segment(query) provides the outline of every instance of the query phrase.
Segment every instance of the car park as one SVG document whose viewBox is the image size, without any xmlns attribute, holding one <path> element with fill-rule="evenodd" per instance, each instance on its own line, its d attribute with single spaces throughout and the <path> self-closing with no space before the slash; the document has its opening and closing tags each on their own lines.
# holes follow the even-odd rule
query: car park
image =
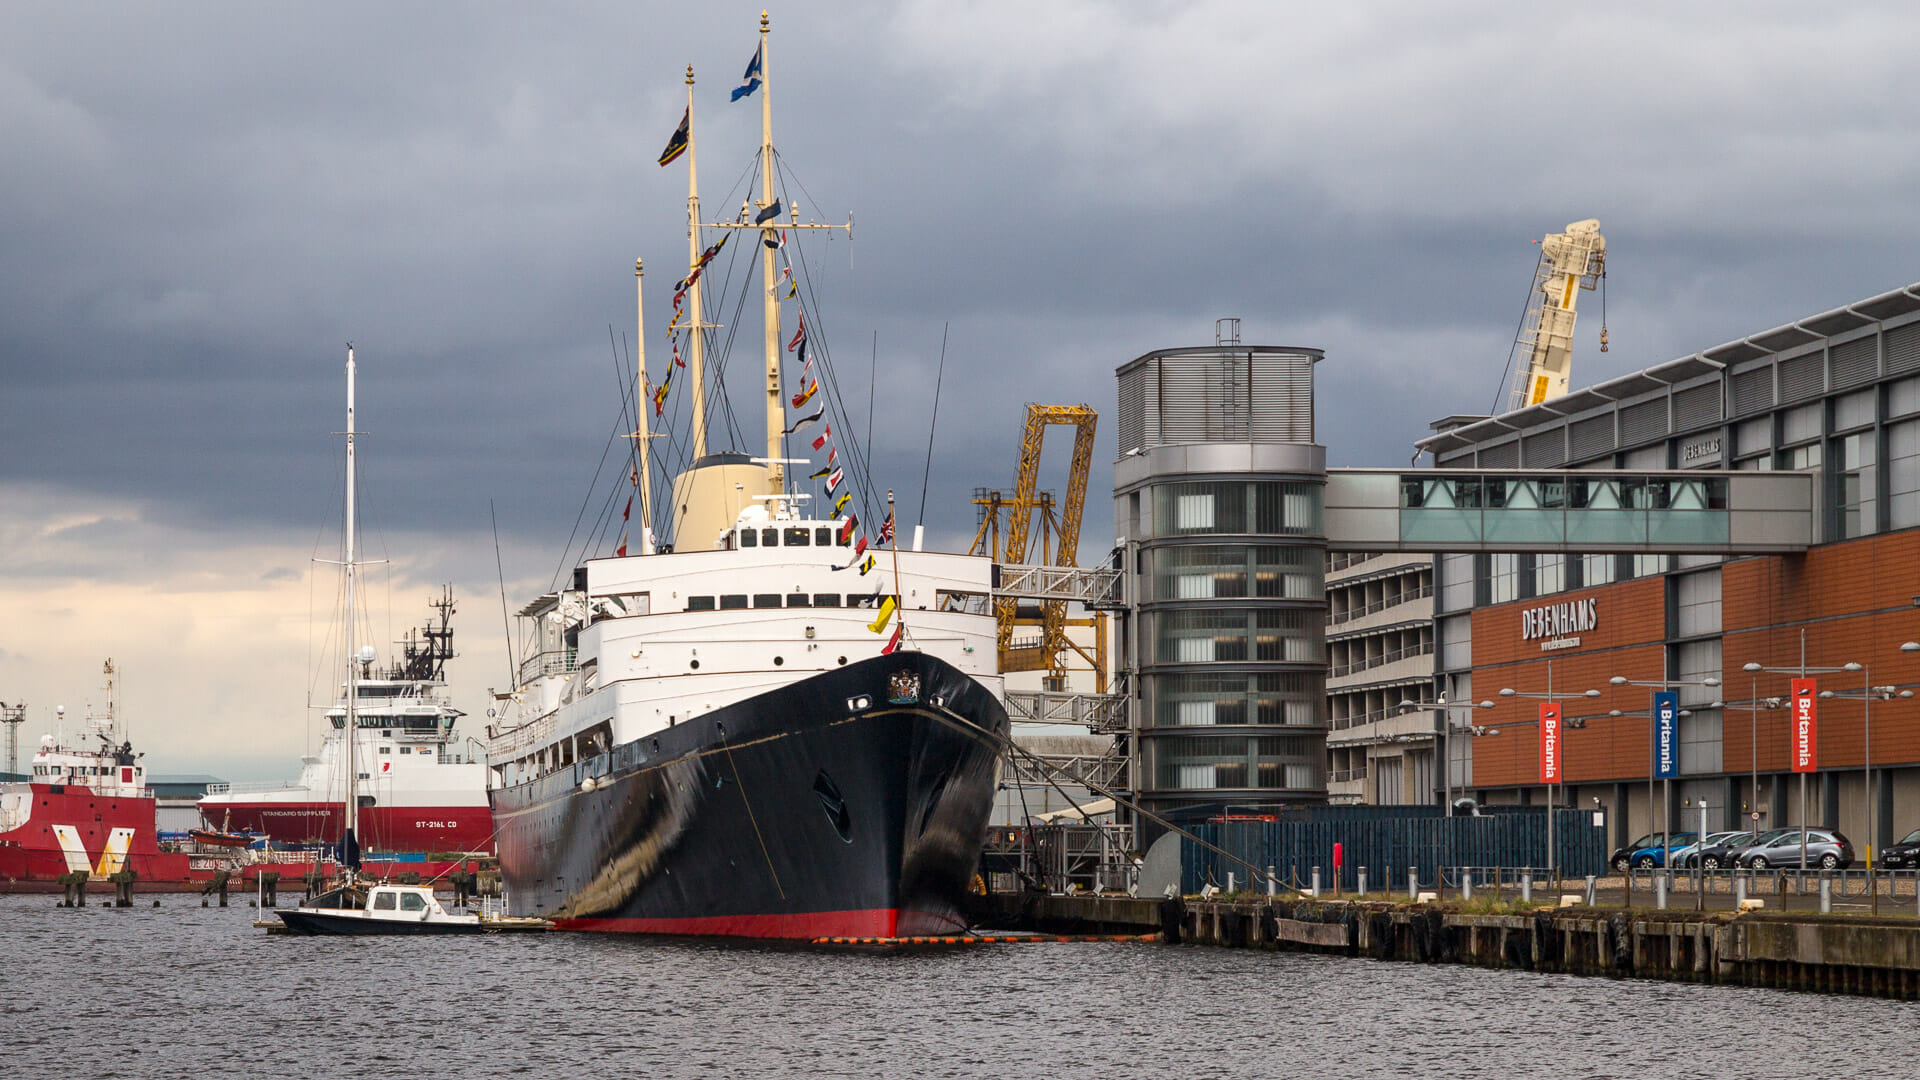
<svg viewBox="0 0 1920 1080">
<path fill-rule="evenodd" d="M 1777 867 L 1798 868 L 1802 866 L 1802 833 L 1799 828 L 1781 830 L 1768 841 L 1744 849 L 1738 853 L 1740 864 L 1752 869 L 1765 869 Z M 1824 828 L 1810 828 L 1805 831 L 1805 861 L 1808 866 L 1826 869 L 1846 868 L 1854 861 L 1854 851 L 1850 842 L 1840 831 Z"/>
</svg>

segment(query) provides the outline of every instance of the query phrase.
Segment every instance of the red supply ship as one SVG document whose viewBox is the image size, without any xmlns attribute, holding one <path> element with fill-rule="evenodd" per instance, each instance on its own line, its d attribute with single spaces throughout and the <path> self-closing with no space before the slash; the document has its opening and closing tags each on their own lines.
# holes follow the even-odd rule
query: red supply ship
<svg viewBox="0 0 1920 1080">
<path fill-rule="evenodd" d="M 360 778 L 358 840 L 367 853 L 491 853 L 493 828 L 487 800 L 484 764 L 463 760 L 453 725 L 462 714 L 445 699 L 444 665 L 453 655 L 450 619 L 454 606 L 450 590 L 432 604 L 438 616 L 402 642 L 402 656 L 384 669 L 363 658 L 355 685 L 355 757 Z M 347 788 L 346 711 L 344 697 L 328 713 L 326 734 L 318 754 L 303 757 L 300 778 L 288 783 L 210 785 L 197 806 L 206 824 L 220 832 L 265 834 L 282 843 L 338 844 L 345 828 L 344 801 Z"/>
<path fill-rule="evenodd" d="M 162 845 L 156 825 L 156 805 L 144 764 L 121 728 L 116 710 L 116 668 L 110 659 L 104 664 L 107 700 L 104 715 L 90 715 L 71 743 L 53 733 L 42 735 L 26 782 L 0 784 L 0 893 L 60 891 L 59 877 L 75 872 L 87 871 L 91 890 L 111 890 L 110 876 L 131 870 L 136 891 L 193 891 L 203 888 L 222 869 L 243 884 L 262 871 L 274 871 L 289 879 L 303 878 L 315 867 L 315 852 L 292 852 L 195 850 L 195 845 Z"/>
</svg>

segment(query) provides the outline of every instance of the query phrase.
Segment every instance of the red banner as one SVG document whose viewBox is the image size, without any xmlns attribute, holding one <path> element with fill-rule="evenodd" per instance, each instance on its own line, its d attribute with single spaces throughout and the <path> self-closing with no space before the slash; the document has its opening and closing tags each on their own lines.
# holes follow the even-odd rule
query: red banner
<svg viewBox="0 0 1920 1080">
<path fill-rule="evenodd" d="M 1561 711 L 1558 703 L 1544 702 L 1539 707 L 1540 778 L 1542 783 L 1558 783 L 1561 778 Z"/>
<path fill-rule="evenodd" d="M 1796 678 L 1791 681 L 1792 710 L 1791 769 L 1797 773 L 1815 772 L 1817 767 L 1817 680 L 1813 678 Z"/>
</svg>

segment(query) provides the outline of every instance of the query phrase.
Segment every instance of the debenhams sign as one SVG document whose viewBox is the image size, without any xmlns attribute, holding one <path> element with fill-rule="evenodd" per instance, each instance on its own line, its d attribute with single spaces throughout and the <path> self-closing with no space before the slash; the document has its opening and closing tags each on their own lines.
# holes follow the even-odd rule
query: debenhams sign
<svg viewBox="0 0 1920 1080">
<path fill-rule="evenodd" d="M 1542 651 L 1576 648 L 1582 643 L 1579 634 L 1597 629 L 1597 602 L 1594 597 L 1525 609 L 1521 613 L 1522 640 L 1542 639 L 1540 647 Z"/>
</svg>

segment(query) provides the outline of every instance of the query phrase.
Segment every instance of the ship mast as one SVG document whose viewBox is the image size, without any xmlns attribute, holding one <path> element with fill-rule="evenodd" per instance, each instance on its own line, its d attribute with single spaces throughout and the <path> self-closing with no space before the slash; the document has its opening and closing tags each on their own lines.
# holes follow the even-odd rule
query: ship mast
<svg viewBox="0 0 1920 1080">
<path fill-rule="evenodd" d="M 766 417 L 768 490 L 777 494 L 786 494 L 783 447 L 786 413 L 783 405 L 779 347 L 780 325 L 779 301 L 776 291 L 775 248 L 769 243 L 762 243 L 761 250 L 763 269 L 763 311 L 767 396 Z M 774 205 L 770 62 L 767 52 L 770 34 L 768 13 L 763 10 L 760 26 L 760 93 L 762 102 L 761 195 L 758 205 L 763 212 Z M 772 240 L 779 227 L 778 218 L 772 218 L 762 240 Z"/>
<path fill-rule="evenodd" d="M 644 313 L 643 261 L 636 257 L 635 267 L 636 287 L 636 389 L 635 404 L 637 425 L 634 433 L 642 511 L 641 520 L 642 530 L 640 548 L 641 554 L 652 554 L 650 462 L 649 458 L 650 422 L 647 415 Z"/>
<path fill-rule="evenodd" d="M 697 277 L 689 288 L 689 304 L 691 311 L 689 326 L 690 348 L 689 366 L 691 409 L 692 460 L 696 465 L 706 454 L 707 425 L 704 402 L 703 353 L 704 324 L 700 282 Z M 698 265 L 701 252 L 695 140 L 692 119 L 694 72 L 690 64 L 686 71 L 688 132 L 687 158 L 688 166 L 688 216 L 689 272 Z"/>
<path fill-rule="evenodd" d="M 358 740 L 355 599 L 356 559 L 355 536 L 356 472 L 355 449 L 355 383 L 356 367 L 353 347 L 349 343 L 346 367 L 347 397 L 345 505 L 344 516 L 344 556 L 346 621 L 346 705 L 345 710 L 347 782 L 345 796 L 345 830 L 341 850 L 341 863 L 352 872 L 358 870 L 357 817 L 358 808 L 356 746 Z"/>
</svg>

